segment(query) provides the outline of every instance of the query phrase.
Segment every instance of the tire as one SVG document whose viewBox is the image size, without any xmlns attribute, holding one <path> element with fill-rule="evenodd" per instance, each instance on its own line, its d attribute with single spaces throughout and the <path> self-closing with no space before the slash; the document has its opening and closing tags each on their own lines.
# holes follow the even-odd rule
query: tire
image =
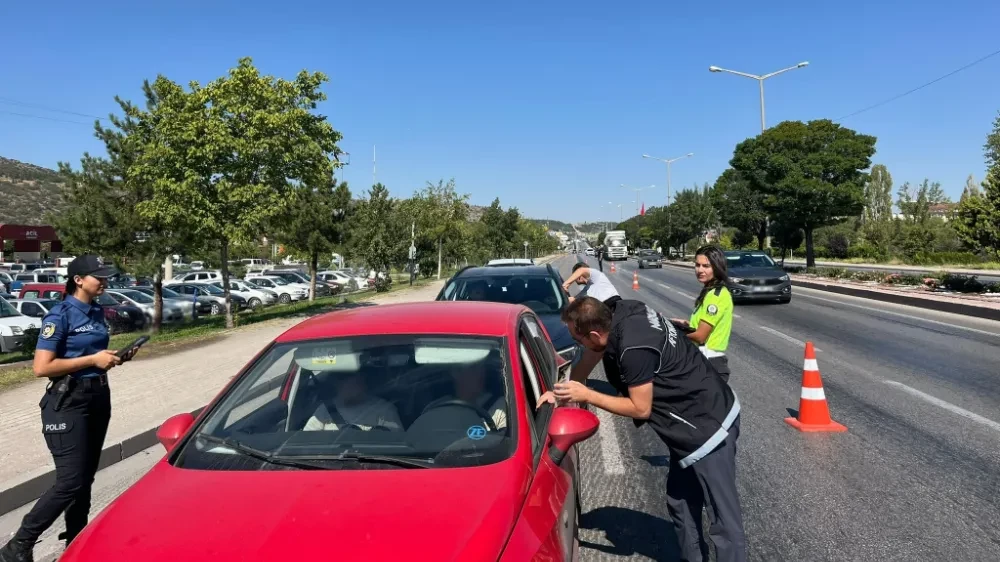
<svg viewBox="0 0 1000 562">
<path fill-rule="evenodd" d="M 212 315 L 217 315 L 221 314 L 222 310 L 222 306 L 218 303 L 212 303 L 210 311 L 211 316 Z"/>
<path fill-rule="evenodd" d="M 257 308 L 261 306 L 262 302 L 259 298 L 254 297 L 249 300 L 248 305 L 252 310 L 256 310 Z"/>
<path fill-rule="evenodd" d="M 291 297 L 289 294 L 285 293 L 286 294 L 281 294 L 279 297 L 279 303 L 282 304 L 286 305 L 290 303 L 291 301 Z"/>
</svg>

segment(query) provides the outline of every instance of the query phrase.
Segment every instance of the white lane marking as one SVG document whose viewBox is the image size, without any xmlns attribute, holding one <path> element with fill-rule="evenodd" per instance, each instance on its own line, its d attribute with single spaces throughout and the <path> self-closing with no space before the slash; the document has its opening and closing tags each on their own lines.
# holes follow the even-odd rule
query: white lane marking
<svg viewBox="0 0 1000 562">
<path fill-rule="evenodd" d="M 761 329 L 785 340 L 803 347 L 805 346 L 805 342 L 792 337 L 781 332 L 765 326 L 760 326 L 760 330 Z M 820 348 L 815 348 L 815 352 L 821 352 Z"/>
<path fill-rule="evenodd" d="M 1000 431 L 1000 423 L 966 410 L 962 408 L 898 382 L 890 380 L 883 380 L 884 383 L 898 388 L 921 399 L 966 418 L 986 426 L 996 431 Z"/>
<path fill-rule="evenodd" d="M 887 314 L 949 327 L 973 332 L 989 336 L 1000 337 L 1000 333 L 993 332 L 949 323 L 917 316 L 881 309 L 874 309 L 870 306 L 864 306 L 847 302 L 824 298 L 812 295 L 802 294 L 803 287 L 798 288 L 797 296 L 862 309 L 878 314 Z"/>
<path fill-rule="evenodd" d="M 665 289 L 670 290 L 679 294 L 687 298 L 694 300 L 696 297 L 687 293 L 665 284 L 664 283 L 656 282 L 656 284 Z"/>
<path fill-rule="evenodd" d="M 621 453 L 614 426 L 614 415 L 599 408 L 593 407 L 592 409 L 598 417 L 600 423 L 599 430 L 599 438 L 601 445 L 601 454 L 606 474 L 624 474 L 625 470 L 623 465 Z"/>
</svg>

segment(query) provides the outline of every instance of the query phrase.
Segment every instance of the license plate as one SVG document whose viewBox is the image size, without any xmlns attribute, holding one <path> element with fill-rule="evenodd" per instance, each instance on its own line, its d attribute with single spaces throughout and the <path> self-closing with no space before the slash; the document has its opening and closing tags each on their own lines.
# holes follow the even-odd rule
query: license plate
<svg viewBox="0 0 1000 562">
<path fill-rule="evenodd" d="M 752 289 L 753 292 L 767 292 L 769 288 L 765 286 L 754 286 Z"/>
</svg>

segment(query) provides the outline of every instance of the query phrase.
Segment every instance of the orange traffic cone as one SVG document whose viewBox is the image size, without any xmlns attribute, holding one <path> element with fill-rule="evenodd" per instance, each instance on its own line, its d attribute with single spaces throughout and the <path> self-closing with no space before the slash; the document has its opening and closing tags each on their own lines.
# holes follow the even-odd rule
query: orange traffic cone
<svg viewBox="0 0 1000 562">
<path fill-rule="evenodd" d="M 633 275 L 632 289 L 635 290 L 639 290 L 639 287 L 638 276 L 637 272 L 634 272 Z"/>
<path fill-rule="evenodd" d="M 798 418 L 785 418 L 785 422 L 802 432 L 846 432 L 847 428 L 831 419 L 812 342 L 806 342 L 801 394 Z"/>
<path fill-rule="evenodd" d="M 616 270 L 614 262 L 611 262 L 611 265 L 610 272 L 615 274 Z"/>
</svg>

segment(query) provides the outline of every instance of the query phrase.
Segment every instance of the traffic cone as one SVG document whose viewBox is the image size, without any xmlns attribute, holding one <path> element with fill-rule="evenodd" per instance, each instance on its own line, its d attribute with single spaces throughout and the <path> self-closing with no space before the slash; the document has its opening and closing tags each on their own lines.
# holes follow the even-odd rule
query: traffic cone
<svg viewBox="0 0 1000 562">
<path fill-rule="evenodd" d="M 615 273 L 616 272 L 615 263 L 613 262 L 611 262 L 611 266 L 610 271 L 611 273 Z"/>
<path fill-rule="evenodd" d="M 638 276 L 637 272 L 634 272 L 633 275 L 632 289 L 637 291 L 639 288 Z"/>
<path fill-rule="evenodd" d="M 812 342 L 806 342 L 801 394 L 798 418 L 785 418 L 785 422 L 802 432 L 846 432 L 847 428 L 831 419 Z"/>
</svg>

